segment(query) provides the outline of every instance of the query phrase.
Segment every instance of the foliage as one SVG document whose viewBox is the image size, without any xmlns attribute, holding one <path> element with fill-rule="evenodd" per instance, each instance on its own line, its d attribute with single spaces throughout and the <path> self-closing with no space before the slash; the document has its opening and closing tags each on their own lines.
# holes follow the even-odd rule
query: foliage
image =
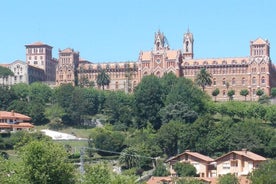
<svg viewBox="0 0 276 184">
<path fill-rule="evenodd" d="M 106 70 L 102 69 L 99 73 L 97 77 L 96 82 L 98 86 L 102 87 L 102 90 L 104 90 L 104 86 L 108 85 L 106 86 L 108 86 L 110 82 L 110 77 L 106 72 Z"/>
<path fill-rule="evenodd" d="M 189 108 L 187 104 L 185 104 L 182 102 L 178 102 L 175 104 L 169 104 L 161 109 L 159 113 L 161 117 L 162 123 L 162 124 L 167 123 L 172 120 L 181 122 L 190 123 L 194 122 L 197 119 L 198 115 L 197 113 Z"/>
<path fill-rule="evenodd" d="M 125 148 L 121 153 L 119 159 L 120 163 L 126 165 L 124 166 L 128 169 L 139 166 L 140 160 L 141 159 L 137 149 L 134 147 L 127 147 L 129 148 Z"/>
<path fill-rule="evenodd" d="M 276 88 L 274 87 L 272 88 L 271 89 L 271 97 L 276 97 Z"/>
<path fill-rule="evenodd" d="M 227 93 L 227 94 L 229 98 L 229 100 L 233 100 L 233 96 L 235 95 L 235 90 L 229 90 Z"/>
<path fill-rule="evenodd" d="M 178 143 L 179 143 L 180 132 L 183 132 L 185 126 L 181 123 L 172 121 L 166 124 L 165 124 L 158 130 L 156 140 L 162 150 L 164 150 L 164 153 L 168 155 L 169 157 L 174 155 L 177 154 L 179 147 Z"/>
<path fill-rule="evenodd" d="M 216 100 L 216 98 L 220 92 L 220 91 L 217 87 L 216 89 L 212 91 L 212 96 L 216 97 L 215 98 L 215 102 Z"/>
<path fill-rule="evenodd" d="M 211 81 L 212 76 L 207 70 L 206 68 L 201 68 L 198 74 L 196 75 L 195 82 L 197 85 L 201 86 L 202 90 L 205 91 L 205 87 L 208 86 L 210 86 L 212 83 L 212 79 Z"/>
<path fill-rule="evenodd" d="M 30 183 L 47 183 L 51 184 L 62 183 L 68 183 L 66 184 L 74 183 L 74 170 L 73 165 L 67 162 L 67 154 L 65 150 L 61 145 L 48 141 L 33 141 L 21 148 L 20 154 L 22 158 L 24 170 L 24 176 L 28 181 Z"/>
<path fill-rule="evenodd" d="M 0 78 L 4 78 L 9 76 L 13 76 L 14 74 L 10 69 L 6 67 L 0 66 Z"/>
<path fill-rule="evenodd" d="M 94 142 L 95 148 L 100 150 L 99 151 L 98 153 L 102 155 L 110 155 L 114 154 L 111 152 L 118 152 L 122 150 L 124 145 L 124 138 L 123 134 L 117 131 L 114 131 L 104 130 L 100 132 L 99 131 L 97 135 L 95 135 Z"/>
<path fill-rule="evenodd" d="M 146 126 L 147 121 L 149 121 L 153 126 L 156 129 L 160 128 L 161 124 L 161 122 L 160 117 L 158 113 L 159 111 L 163 106 L 162 98 L 163 94 L 162 88 L 160 82 L 160 81 L 156 76 L 152 75 L 144 77 L 143 77 L 142 81 L 139 83 L 134 92 L 134 112 L 137 118 L 137 128 L 142 128 Z"/>
<path fill-rule="evenodd" d="M 264 91 L 260 89 L 259 88 L 256 92 L 256 95 L 260 97 L 261 96 L 264 94 Z"/>
<path fill-rule="evenodd" d="M 231 174 L 226 174 L 219 177 L 219 179 L 218 184 L 239 184 L 239 180 L 238 179 L 235 175 Z"/>
<path fill-rule="evenodd" d="M 260 165 L 258 169 L 256 169 L 251 173 L 250 177 L 249 177 L 252 183 L 253 184 L 275 184 L 276 178 L 275 172 L 276 170 L 276 160 L 270 160 L 266 162 L 265 162 Z"/>
<path fill-rule="evenodd" d="M 155 169 L 153 173 L 153 176 L 168 176 L 170 174 L 166 167 L 162 161 L 157 160 L 157 164 Z"/>
<path fill-rule="evenodd" d="M 249 93 L 248 89 L 244 89 L 240 91 L 240 95 L 245 97 L 245 102 L 246 100 L 246 98 Z"/>
<path fill-rule="evenodd" d="M 135 184 L 136 182 L 135 183 L 136 178 L 134 176 L 130 175 L 130 176 L 113 173 L 111 171 L 107 164 L 103 163 L 99 163 L 91 165 L 86 165 L 85 168 L 85 173 L 81 183 L 86 184 Z"/>
<path fill-rule="evenodd" d="M 173 168 L 175 172 L 176 172 L 179 177 L 180 177 L 195 176 L 193 177 L 197 176 L 196 172 L 196 168 L 192 165 L 188 163 L 184 163 L 178 162 L 177 163 L 173 165 Z"/>
<path fill-rule="evenodd" d="M 184 78 L 178 78 L 177 83 L 173 86 L 171 90 L 167 96 L 165 101 L 165 105 L 171 104 L 175 104 L 178 102 L 182 102 L 185 104 L 187 104 L 190 109 L 193 110 L 199 114 L 204 114 L 206 111 L 206 101 L 210 99 L 209 98 L 206 94 L 197 87 L 195 86 L 191 80 Z"/>
</svg>

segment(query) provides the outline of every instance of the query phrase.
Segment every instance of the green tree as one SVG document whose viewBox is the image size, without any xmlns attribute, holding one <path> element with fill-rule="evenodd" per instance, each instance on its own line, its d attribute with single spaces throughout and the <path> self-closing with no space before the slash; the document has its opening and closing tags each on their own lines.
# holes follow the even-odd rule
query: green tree
<svg viewBox="0 0 276 184">
<path fill-rule="evenodd" d="M 272 88 L 271 89 L 271 97 L 274 97 L 272 98 L 276 97 L 276 88 L 274 87 Z"/>
<path fill-rule="evenodd" d="M 14 92 L 14 93 L 17 97 L 19 100 L 24 101 L 29 101 L 30 87 L 28 84 L 24 83 L 17 83 L 19 84 L 14 84 L 11 88 Z"/>
<path fill-rule="evenodd" d="M 99 75 L 98 73 L 96 82 L 98 86 L 102 87 L 102 90 L 104 90 L 104 86 L 109 85 L 110 81 L 110 77 L 107 73 L 106 70 L 102 69 L 99 71 Z"/>
<path fill-rule="evenodd" d="M 227 175 L 223 175 L 219 177 L 219 179 L 218 184 L 239 184 L 239 180 L 238 179 L 235 175 L 231 174 L 225 174 Z"/>
<path fill-rule="evenodd" d="M 70 184 L 75 182 L 74 173 L 74 168 L 72 164 L 67 161 L 67 154 L 65 149 L 59 144 L 54 143 L 49 141 L 34 141 L 22 147 L 20 155 L 23 161 L 24 172 L 24 176 L 28 181 L 28 183 L 54 184 L 59 183 L 65 183 Z"/>
<path fill-rule="evenodd" d="M 160 117 L 158 113 L 163 106 L 162 98 L 163 94 L 163 93 L 159 78 L 153 75 L 143 77 L 142 81 L 139 83 L 134 92 L 134 111 L 137 118 L 137 128 L 141 128 L 145 127 L 147 122 L 151 123 L 155 129 L 157 129 L 161 126 L 161 122 Z"/>
<path fill-rule="evenodd" d="M 192 165 L 188 163 L 184 163 L 178 162 L 177 163 L 173 165 L 173 168 L 175 172 L 176 172 L 179 177 L 183 177 L 192 176 L 194 177 L 197 176 L 196 172 L 196 168 Z"/>
<path fill-rule="evenodd" d="M 14 74 L 10 69 L 6 67 L 0 66 L 0 78 L 2 78 L 2 87 L 4 84 L 4 79 L 5 79 L 9 76 L 14 76 Z"/>
<path fill-rule="evenodd" d="M 212 83 L 212 75 L 205 69 L 207 68 L 201 68 L 199 72 L 196 76 L 195 80 L 196 84 L 200 86 L 201 87 L 203 91 L 205 91 L 205 87 L 208 86 L 210 86 Z"/>
<path fill-rule="evenodd" d="M 178 102 L 175 104 L 169 104 L 161 109 L 159 113 L 163 124 L 167 123 L 172 120 L 181 122 L 190 123 L 194 122 L 197 119 L 198 115 L 195 111 L 191 110 L 191 109 L 188 105 L 183 103 L 184 102 Z"/>
<path fill-rule="evenodd" d="M 166 124 L 162 125 L 162 127 L 158 130 L 156 138 L 156 140 L 162 150 L 164 150 L 164 153 L 168 155 L 169 157 L 177 154 L 178 152 L 179 147 L 178 142 L 179 144 L 180 135 L 179 137 L 180 132 L 184 131 L 185 124 L 184 126 L 183 123 L 175 122 L 173 122 L 173 121 Z"/>
<path fill-rule="evenodd" d="M 203 114 L 207 111 L 206 107 L 206 103 L 209 99 L 209 97 L 201 90 L 196 86 L 194 84 L 191 80 L 184 78 L 180 77 L 182 78 L 178 78 L 177 82 L 172 88 L 167 96 L 165 101 L 165 105 L 171 104 L 175 104 L 178 102 L 182 102 L 188 105 L 188 108 L 189 106 L 191 110 L 193 110 L 199 114 Z"/>
<path fill-rule="evenodd" d="M 168 176 L 170 174 L 163 162 L 158 160 L 157 163 L 156 167 L 153 173 L 153 176 Z"/>
<path fill-rule="evenodd" d="M 259 98 L 264 94 L 264 91 L 260 89 L 259 88 L 256 92 L 256 95 L 260 97 Z"/>
<path fill-rule="evenodd" d="M 29 97 L 31 102 L 40 103 L 41 105 L 45 105 L 47 103 L 52 103 L 53 96 L 53 92 L 51 88 L 47 85 L 39 82 L 33 82 L 29 87 Z"/>
<path fill-rule="evenodd" d="M 216 100 L 216 98 L 220 92 L 220 91 L 217 87 L 216 89 L 212 91 L 212 96 L 216 97 L 215 98 L 215 102 Z"/>
<path fill-rule="evenodd" d="M 244 89 L 240 91 L 240 95 L 245 97 L 245 102 L 246 100 L 246 98 L 249 93 L 248 89 Z"/>
<path fill-rule="evenodd" d="M 229 98 L 229 100 L 233 100 L 233 96 L 235 95 L 235 90 L 232 89 L 228 91 L 227 94 Z"/>
<path fill-rule="evenodd" d="M 125 166 L 125 167 L 129 169 L 135 167 L 139 166 L 140 159 L 138 151 L 135 147 L 127 147 L 129 148 L 125 148 L 121 153 L 119 158 L 119 162 Z"/>
<path fill-rule="evenodd" d="M 276 184 L 276 177 L 275 173 L 276 169 L 276 160 L 270 160 L 266 162 L 265 162 L 259 166 L 259 168 L 254 170 L 250 175 L 250 177 L 249 177 L 252 183 L 253 184 Z"/>
<path fill-rule="evenodd" d="M 107 165 L 106 164 L 98 163 L 99 164 L 86 165 L 85 168 L 85 174 L 83 178 L 83 184 L 110 184 L 112 179 L 111 178 L 111 172 Z"/>
</svg>

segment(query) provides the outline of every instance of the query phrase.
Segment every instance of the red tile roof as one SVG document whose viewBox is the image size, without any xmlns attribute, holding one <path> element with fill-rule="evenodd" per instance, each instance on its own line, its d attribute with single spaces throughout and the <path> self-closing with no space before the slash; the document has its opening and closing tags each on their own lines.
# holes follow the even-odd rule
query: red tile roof
<svg viewBox="0 0 276 184">
<path fill-rule="evenodd" d="M 254 161 L 263 161 L 267 160 L 266 158 L 254 153 L 250 151 L 244 150 L 240 151 L 233 151 L 223 155 L 220 157 L 216 159 L 216 161 L 221 159 L 230 154 L 235 153 L 235 154 L 243 156 L 248 158 Z"/>
<path fill-rule="evenodd" d="M 211 162 L 215 160 L 205 155 L 200 154 L 200 153 L 188 151 L 186 151 L 173 157 L 168 159 L 166 162 L 168 162 L 172 160 L 174 160 L 185 154 L 187 154 L 195 157 L 204 161 Z"/>
<path fill-rule="evenodd" d="M 13 111 L 10 112 L 6 111 L 0 111 L 0 119 L 12 119 L 25 120 L 30 121 L 31 119 L 30 117 L 19 113 L 17 113 Z"/>
</svg>

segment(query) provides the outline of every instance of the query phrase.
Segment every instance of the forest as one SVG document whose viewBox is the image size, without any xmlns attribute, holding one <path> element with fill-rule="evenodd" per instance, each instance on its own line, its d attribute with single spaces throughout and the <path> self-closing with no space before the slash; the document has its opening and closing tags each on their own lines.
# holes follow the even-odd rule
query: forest
<svg viewBox="0 0 276 184">
<path fill-rule="evenodd" d="M 10 87 L 0 86 L 0 110 L 13 111 L 31 116 L 33 125 L 45 125 L 54 130 L 61 130 L 65 127 L 70 126 L 81 129 L 92 129 L 89 137 L 88 146 L 98 150 L 97 155 L 110 156 L 113 152 L 125 153 L 119 159 L 126 171 L 136 167 L 136 173 L 140 169 L 147 170 L 151 163 L 147 158 L 160 158 L 164 160 L 186 150 L 191 150 L 215 158 L 233 150 L 240 150 L 244 148 L 268 158 L 276 158 L 276 105 L 270 104 L 270 98 L 262 94 L 258 102 L 236 101 L 229 97 L 229 102 L 216 102 L 209 96 L 199 86 L 188 79 L 176 77 L 173 73 L 168 73 L 161 78 L 151 75 L 144 77 L 131 94 L 120 91 L 99 90 L 93 87 L 72 86 L 71 84 L 65 84 L 55 88 L 51 88 L 44 83 L 33 83 L 29 85 L 21 83 Z M 13 148 L 13 144 L 9 144 L 0 137 L 0 149 Z M 104 125 L 100 128 L 93 125 L 96 120 Z M 133 155 L 142 155 L 142 157 L 128 158 L 129 153 Z M 111 152 L 105 152 L 100 150 L 107 150 Z"/>
</svg>

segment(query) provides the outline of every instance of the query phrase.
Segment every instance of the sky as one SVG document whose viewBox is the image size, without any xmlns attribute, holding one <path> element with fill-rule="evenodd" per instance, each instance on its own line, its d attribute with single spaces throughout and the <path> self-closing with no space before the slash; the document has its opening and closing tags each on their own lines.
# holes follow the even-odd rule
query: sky
<svg viewBox="0 0 276 184">
<path fill-rule="evenodd" d="M 166 0 L 53 0 L 42 1 L 36 0 L 9 0 L 1 1 L 0 12 L 0 63 L 10 63 L 18 59 L 25 61 L 25 45 L 40 41 L 53 47 L 53 57 L 58 58 L 58 49 L 72 48 L 80 53 L 80 57 L 95 63 L 129 61 L 137 61 L 140 51 L 147 51 L 153 49 L 154 35 L 158 30 L 164 33 L 168 40 L 171 49 L 183 49 L 183 34 L 189 30 L 194 35 L 194 58 L 244 57 L 249 55 L 250 41 L 260 37 L 270 41 L 272 62 L 276 64 L 276 0 Z"/>
</svg>

